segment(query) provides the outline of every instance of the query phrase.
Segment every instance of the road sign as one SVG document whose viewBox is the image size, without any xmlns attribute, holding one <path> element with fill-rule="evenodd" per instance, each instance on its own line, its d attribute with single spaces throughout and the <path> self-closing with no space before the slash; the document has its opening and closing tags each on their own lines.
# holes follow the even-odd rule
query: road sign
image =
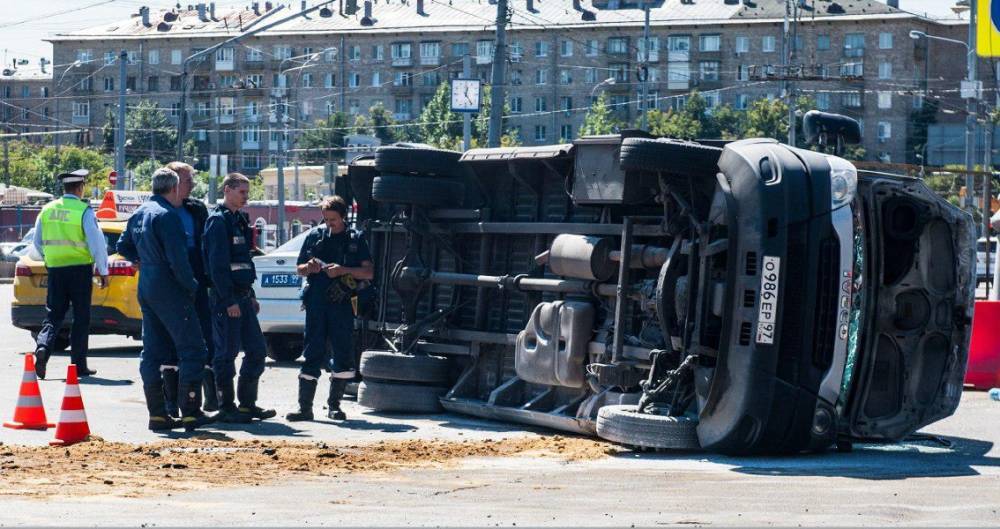
<svg viewBox="0 0 1000 529">
<path fill-rule="evenodd" d="M 981 57 L 1000 57 L 1000 0 L 978 0 L 977 6 L 976 43 L 976 52 Z"/>
<path fill-rule="evenodd" d="M 117 176 L 118 176 L 116 171 L 113 170 L 109 173 L 108 177 L 110 185 L 116 185 L 117 183 Z"/>
</svg>

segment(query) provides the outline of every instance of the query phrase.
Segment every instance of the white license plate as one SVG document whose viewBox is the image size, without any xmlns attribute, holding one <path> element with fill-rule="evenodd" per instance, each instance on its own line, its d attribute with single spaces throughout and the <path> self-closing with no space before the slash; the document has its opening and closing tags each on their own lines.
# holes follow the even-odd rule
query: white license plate
<svg viewBox="0 0 1000 529">
<path fill-rule="evenodd" d="M 758 314 L 758 325 L 756 339 L 757 344 L 773 344 L 776 326 L 776 318 L 778 307 L 777 300 L 780 278 L 780 258 L 773 256 L 764 256 L 763 263 Z"/>
</svg>

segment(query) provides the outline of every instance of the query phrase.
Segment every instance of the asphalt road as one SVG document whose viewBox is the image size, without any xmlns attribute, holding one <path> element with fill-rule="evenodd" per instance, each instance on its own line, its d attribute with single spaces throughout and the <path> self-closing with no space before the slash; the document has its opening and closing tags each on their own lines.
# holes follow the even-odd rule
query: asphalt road
<svg viewBox="0 0 1000 529">
<path fill-rule="evenodd" d="M 409 469 L 376 474 L 354 473 L 332 478 L 313 477 L 164 495 L 118 497 L 95 490 L 94 495 L 43 499 L 4 497 L 0 511 L 0 526 L 17 525 L 276 525 L 594 526 L 719 525 L 879 525 L 1000 526 L 1000 405 L 980 392 L 966 394 L 956 415 L 924 430 L 951 443 L 950 448 L 930 442 L 858 447 L 852 452 L 789 457 L 730 458 L 709 454 L 628 453 L 591 461 L 570 462 L 538 457 L 469 458 L 452 467 Z M 373 415 L 349 401 L 344 408 L 351 420 L 339 426 L 324 422 L 291 424 L 282 420 L 221 430 L 230 438 L 372 443 L 382 440 L 419 439 L 479 439 L 552 433 L 454 415 L 412 417 Z M 137 370 L 139 343 L 121 337 L 93 337 L 91 366 L 100 372 L 81 386 L 91 430 L 106 440 L 145 443 L 167 438 L 144 430 L 146 417 Z M 25 352 L 34 346 L 27 332 L 13 328 L 9 320 L 10 285 L 0 285 L 0 419 L 9 420 L 16 398 Z M 279 417 L 294 407 L 297 365 L 269 363 L 261 386 L 261 404 L 279 409 Z M 50 421 L 57 419 L 64 383 L 54 377 L 63 373 L 68 357 L 58 355 L 49 362 L 50 379 L 40 383 Z M 45 445 L 53 433 L 0 429 L 0 443 Z"/>
</svg>

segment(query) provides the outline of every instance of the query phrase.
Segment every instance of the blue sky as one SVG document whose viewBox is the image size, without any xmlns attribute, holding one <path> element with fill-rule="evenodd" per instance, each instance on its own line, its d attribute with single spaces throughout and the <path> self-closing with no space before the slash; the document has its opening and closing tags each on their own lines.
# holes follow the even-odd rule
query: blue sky
<svg viewBox="0 0 1000 529">
<path fill-rule="evenodd" d="M 140 6 L 147 5 L 156 8 L 166 8 L 176 4 L 178 0 L 47 0 L 43 1 L 3 0 L 5 9 L 4 20 L 0 22 L 0 53 L 6 65 L 14 58 L 29 59 L 35 67 L 42 55 L 51 59 L 51 45 L 41 40 L 53 33 L 83 28 L 122 19 L 137 11 Z M 934 16 L 955 16 L 950 12 L 951 0 L 900 0 L 901 7 L 909 11 Z M 216 0 L 217 6 L 246 5 L 252 0 L 232 1 Z M 182 0 L 183 5 L 194 3 L 199 0 Z M 563 1 L 567 2 L 571 0 L 542 0 L 547 1 Z"/>
</svg>

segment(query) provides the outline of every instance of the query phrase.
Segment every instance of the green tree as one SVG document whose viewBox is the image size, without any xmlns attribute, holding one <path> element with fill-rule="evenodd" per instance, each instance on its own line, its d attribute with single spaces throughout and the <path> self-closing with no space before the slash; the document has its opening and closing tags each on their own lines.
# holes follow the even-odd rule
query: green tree
<svg viewBox="0 0 1000 529">
<path fill-rule="evenodd" d="M 665 112 L 656 109 L 647 111 L 648 130 L 652 134 L 671 138 L 686 139 L 695 139 L 701 137 L 702 125 L 701 121 L 693 118 L 685 111 L 676 111 L 669 109 Z"/>
<path fill-rule="evenodd" d="M 746 113 L 735 109 L 729 105 L 725 104 L 718 107 L 712 112 L 712 120 L 714 123 L 715 136 L 705 136 L 729 140 L 736 140 L 744 137 L 746 128 Z"/>
<path fill-rule="evenodd" d="M 613 115 L 608 103 L 606 94 L 602 92 L 593 103 L 585 116 L 583 124 L 579 131 L 579 136 L 611 134 L 617 131 L 620 127 L 620 123 Z"/>
<path fill-rule="evenodd" d="M 169 122 L 164 112 L 157 104 L 147 100 L 140 100 L 137 104 L 127 108 L 125 124 L 127 146 L 125 154 L 127 166 L 134 167 L 144 160 L 159 156 L 168 156 L 176 146 L 177 134 L 175 127 Z M 111 153 L 114 149 L 114 136 L 118 118 L 110 108 L 102 132 L 105 151 Z M 193 153 L 192 145 L 185 145 L 185 153 Z"/>
<path fill-rule="evenodd" d="M 348 116 L 341 112 L 335 112 L 325 119 L 316 121 L 312 130 L 305 131 L 299 138 L 297 142 L 298 147 L 302 149 L 308 149 L 304 154 L 304 163 L 313 164 L 320 164 L 336 160 L 344 160 L 344 152 L 338 149 L 344 147 L 344 139 L 347 134 L 348 126 Z"/>
<path fill-rule="evenodd" d="M 95 149 L 70 146 L 61 146 L 59 150 L 52 146 L 45 146 L 19 141 L 10 142 L 8 160 L 11 185 L 44 191 L 55 194 L 61 193 L 61 187 L 55 178 L 57 174 L 85 168 L 90 172 L 87 182 L 87 193 L 92 189 L 102 190 L 108 186 L 107 176 L 111 169 L 111 158 Z"/>
<path fill-rule="evenodd" d="M 788 129 L 788 106 L 780 99 L 761 98 L 752 103 L 746 117 L 747 126 L 745 137 L 766 137 L 780 140 L 787 139 Z"/>
<path fill-rule="evenodd" d="M 438 87 L 433 97 L 423 109 L 420 115 L 414 123 L 419 137 L 419 141 L 441 148 L 454 148 L 457 139 L 460 146 L 463 132 L 461 116 L 451 110 L 450 93 L 450 83 L 442 82 Z"/>
</svg>

